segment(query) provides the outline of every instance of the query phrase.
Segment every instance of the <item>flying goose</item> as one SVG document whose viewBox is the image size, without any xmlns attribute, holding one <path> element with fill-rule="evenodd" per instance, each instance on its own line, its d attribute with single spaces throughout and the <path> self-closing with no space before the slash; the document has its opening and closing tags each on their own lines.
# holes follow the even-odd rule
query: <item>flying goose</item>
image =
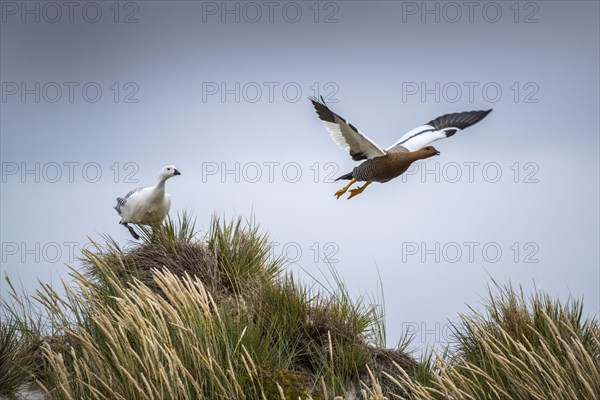
<svg viewBox="0 0 600 400">
<path fill-rule="evenodd" d="M 117 204 L 113 207 L 121 217 L 120 224 L 124 225 L 135 239 L 139 239 L 139 236 L 129 224 L 130 223 L 154 226 L 160 224 L 168 214 L 171 202 L 169 194 L 165 193 L 165 184 L 166 180 L 174 176 L 181 175 L 174 165 L 169 165 L 162 168 L 158 177 L 158 183 L 154 186 L 137 188 L 132 190 L 123 197 L 117 197 Z"/>
<path fill-rule="evenodd" d="M 310 99 L 320 119 L 336 144 L 345 149 L 349 149 L 349 153 L 354 161 L 367 160 L 354 168 L 351 172 L 341 176 L 335 180 L 351 180 L 348 184 L 334 194 L 339 199 L 357 180 L 366 182 L 363 186 L 350 190 L 349 199 L 363 192 L 365 188 L 373 182 L 385 183 L 403 174 L 413 162 L 441 154 L 434 147 L 429 144 L 437 140 L 449 137 L 483 119 L 492 109 L 484 111 L 474 111 L 446 114 L 435 119 L 422 126 L 412 129 L 391 146 L 384 150 L 343 118 L 330 110 L 321 96 L 321 101 L 311 97 Z"/>
</svg>

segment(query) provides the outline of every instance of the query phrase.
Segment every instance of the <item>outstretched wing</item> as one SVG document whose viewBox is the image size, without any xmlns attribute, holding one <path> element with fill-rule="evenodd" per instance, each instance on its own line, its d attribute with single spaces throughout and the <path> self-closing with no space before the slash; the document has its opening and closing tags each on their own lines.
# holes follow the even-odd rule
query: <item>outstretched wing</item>
<svg viewBox="0 0 600 400">
<path fill-rule="evenodd" d="M 483 111 L 474 111 L 446 114 L 435 119 L 422 126 L 413 129 L 404 135 L 396 142 L 385 151 L 415 151 L 437 140 L 449 137 L 461 130 L 466 128 L 480 121 L 492 111 L 492 109 Z"/>
<path fill-rule="evenodd" d="M 349 149 L 349 153 L 353 160 L 358 161 L 364 159 L 369 159 L 386 155 L 385 151 L 376 144 L 343 118 L 330 110 L 325 104 L 323 99 L 320 101 L 315 98 L 310 98 L 319 118 L 322 120 L 325 127 L 329 132 L 334 142 L 344 149 Z"/>
</svg>

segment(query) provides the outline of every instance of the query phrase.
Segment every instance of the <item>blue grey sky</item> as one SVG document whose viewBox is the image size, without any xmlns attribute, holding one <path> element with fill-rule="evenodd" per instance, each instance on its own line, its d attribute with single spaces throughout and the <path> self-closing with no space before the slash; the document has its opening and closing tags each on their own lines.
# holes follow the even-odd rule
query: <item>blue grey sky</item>
<svg viewBox="0 0 600 400">
<path fill-rule="evenodd" d="M 343 277 L 353 297 L 378 291 L 378 272 L 385 295 L 388 343 L 394 346 L 404 328 L 415 333 L 415 347 L 447 341 L 446 323 L 481 302 L 491 278 L 523 286 L 528 293 L 537 287 L 560 299 L 584 297 L 587 313 L 597 315 L 600 309 L 599 236 L 599 3 L 594 1 L 504 2 L 379 2 L 353 1 L 241 2 L 157 1 L 64 3 L 2 1 L 0 12 L 1 147 L 2 169 L 1 212 L 2 272 L 31 292 L 41 281 L 59 283 L 78 248 L 107 233 L 125 245 L 131 238 L 112 208 L 116 197 L 137 186 L 153 185 L 161 167 L 174 163 L 183 174 L 166 183 L 172 198 L 171 216 L 184 209 L 194 212 L 200 229 L 207 228 L 211 214 L 254 216 L 275 243 L 275 254 L 287 253 L 291 272 L 321 276 L 329 261 Z M 405 176 L 385 184 L 373 184 L 358 198 L 336 200 L 332 195 L 343 183 L 331 181 L 357 165 L 329 137 L 307 99 L 322 94 L 330 106 L 384 148 L 409 130 L 445 113 L 494 108 L 493 112 L 478 124 L 435 144 L 442 156 L 417 163 Z M 8 288 L 2 283 L 0 294 L 6 298 Z"/>
</svg>

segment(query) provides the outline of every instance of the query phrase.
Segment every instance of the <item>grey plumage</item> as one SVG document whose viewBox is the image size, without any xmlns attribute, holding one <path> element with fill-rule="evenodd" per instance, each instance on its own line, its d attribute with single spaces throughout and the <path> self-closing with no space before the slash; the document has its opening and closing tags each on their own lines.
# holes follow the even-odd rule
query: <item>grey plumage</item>
<svg viewBox="0 0 600 400">
<path fill-rule="evenodd" d="M 122 207 L 126 204 L 128 198 L 133 194 L 143 189 L 143 187 L 139 187 L 134 189 L 129 192 L 123 197 L 117 197 L 117 203 L 114 207 L 114 208 L 120 216 Z"/>
<path fill-rule="evenodd" d="M 352 173 L 352 177 L 359 181 L 376 181 L 379 174 L 381 168 L 378 168 L 376 163 L 370 162 L 368 160 L 353 169 Z"/>
<path fill-rule="evenodd" d="M 369 159 L 354 168 L 347 179 L 354 179 L 357 181 L 367 181 L 384 183 L 400 175 L 406 171 L 412 162 L 416 160 L 415 156 L 409 152 L 398 152 L 396 153 L 390 153 L 386 156 L 373 159 Z"/>
</svg>

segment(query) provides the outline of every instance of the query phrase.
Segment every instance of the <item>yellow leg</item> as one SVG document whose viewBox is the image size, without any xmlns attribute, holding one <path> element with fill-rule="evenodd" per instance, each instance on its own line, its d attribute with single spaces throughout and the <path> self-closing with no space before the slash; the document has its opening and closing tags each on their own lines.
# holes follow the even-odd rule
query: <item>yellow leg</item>
<svg viewBox="0 0 600 400">
<path fill-rule="evenodd" d="M 364 185 L 355 189 L 350 190 L 350 196 L 347 198 L 349 199 L 363 192 L 366 187 L 372 183 L 371 181 L 367 181 Z"/>
<path fill-rule="evenodd" d="M 353 178 L 348 184 L 341 189 L 337 191 L 334 195 L 339 199 L 342 195 L 346 193 L 346 192 L 352 184 L 356 182 L 357 181 Z"/>
</svg>

